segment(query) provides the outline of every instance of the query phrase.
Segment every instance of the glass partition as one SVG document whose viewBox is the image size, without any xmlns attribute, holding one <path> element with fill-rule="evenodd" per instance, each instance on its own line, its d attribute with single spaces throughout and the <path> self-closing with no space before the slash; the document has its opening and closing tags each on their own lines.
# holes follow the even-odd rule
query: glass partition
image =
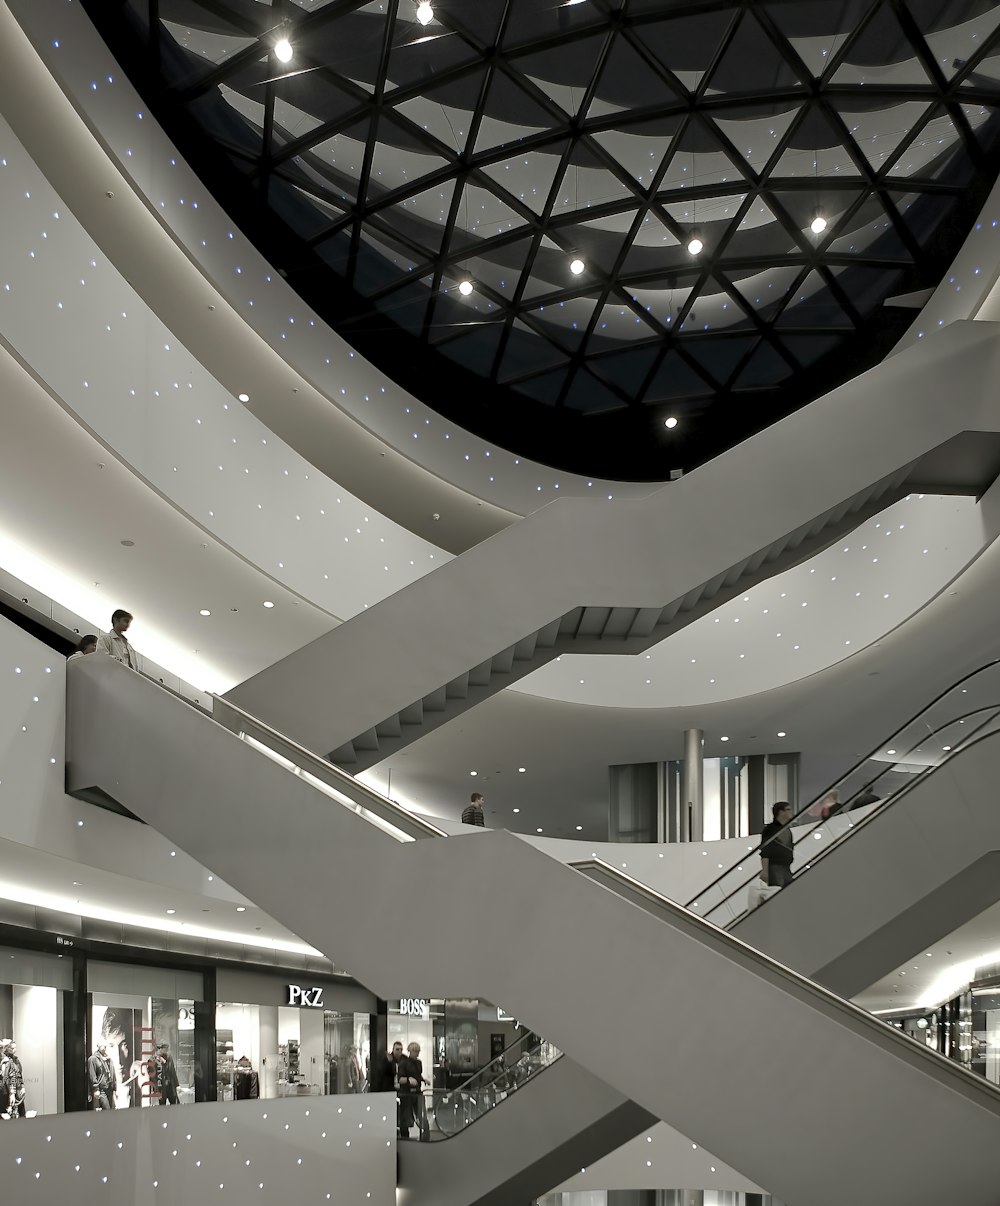
<svg viewBox="0 0 1000 1206">
<path fill-rule="evenodd" d="M 522 1087 L 562 1055 L 560 1050 L 534 1033 L 528 1031 L 473 1075 L 453 1089 L 424 1093 L 429 1122 L 429 1136 L 432 1141 L 447 1139 L 461 1131 Z"/>
<path fill-rule="evenodd" d="M 976 739 L 1000 730 L 1000 661 L 993 661 L 953 685 L 833 784 L 778 832 L 794 844 L 794 876 L 799 876 L 876 811 L 904 798 L 908 790 L 923 776 L 947 766 L 947 761 Z M 686 907 L 725 928 L 734 924 L 778 889 L 761 889 L 761 845 L 748 843 L 746 856 L 707 885 Z"/>
</svg>

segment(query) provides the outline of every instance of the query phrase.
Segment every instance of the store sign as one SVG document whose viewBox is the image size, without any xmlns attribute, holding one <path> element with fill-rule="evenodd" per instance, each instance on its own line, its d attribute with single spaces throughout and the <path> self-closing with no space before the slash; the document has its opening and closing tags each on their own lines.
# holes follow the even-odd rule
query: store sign
<svg viewBox="0 0 1000 1206">
<path fill-rule="evenodd" d="M 429 1007 L 426 999 L 420 998 L 405 998 L 400 1000 L 400 1015 L 418 1018 L 425 1020 L 429 1019 Z"/>
<path fill-rule="evenodd" d="M 323 987 L 304 988 L 295 984 L 287 984 L 287 1004 L 315 1008 L 324 1008 Z"/>
</svg>

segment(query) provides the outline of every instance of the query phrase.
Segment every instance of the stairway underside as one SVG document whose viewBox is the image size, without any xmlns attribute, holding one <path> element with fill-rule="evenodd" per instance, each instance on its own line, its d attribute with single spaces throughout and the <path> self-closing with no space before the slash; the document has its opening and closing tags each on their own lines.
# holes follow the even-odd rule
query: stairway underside
<svg viewBox="0 0 1000 1206">
<path fill-rule="evenodd" d="M 692 473 L 639 499 L 565 498 L 540 510 L 362 613 L 231 691 L 231 701 L 309 748 L 355 771 L 365 769 L 563 653 L 639 654 L 749 587 L 814 555 L 908 492 L 982 494 L 1000 473 L 1000 403 L 993 385 L 1000 369 L 1000 337 L 992 323 L 957 323 L 891 358 L 875 369 Z"/>
</svg>

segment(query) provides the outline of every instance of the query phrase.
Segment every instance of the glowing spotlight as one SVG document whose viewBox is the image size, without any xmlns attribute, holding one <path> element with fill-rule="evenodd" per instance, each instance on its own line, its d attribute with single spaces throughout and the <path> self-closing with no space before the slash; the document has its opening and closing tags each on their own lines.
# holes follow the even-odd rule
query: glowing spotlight
<svg viewBox="0 0 1000 1206">
<path fill-rule="evenodd" d="M 434 14 L 432 4 L 426 0 L 421 0 L 416 7 L 416 18 L 420 24 L 426 26 L 434 19 Z"/>
<path fill-rule="evenodd" d="M 810 228 L 813 233 L 818 235 L 824 232 L 828 225 L 828 221 L 821 210 L 817 209 L 814 213 L 811 223 Z"/>
<path fill-rule="evenodd" d="M 283 63 L 289 63 L 293 57 L 293 49 L 289 40 L 283 37 L 276 42 L 274 46 L 274 53 L 276 58 Z"/>
<path fill-rule="evenodd" d="M 474 288 L 473 284 L 470 280 L 466 279 L 460 282 L 458 288 L 461 295 L 466 297 L 472 295 Z"/>
<path fill-rule="evenodd" d="M 673 416 L 669 416 L 664 422 L 665 427 L 672 429 L 676 427 L 678 423 L 678 419 Z"/>
<path fill-rule="evenodd" d="M 586 264 L 581 258 L 577 257 L 570 261 L 570 270 L 573 275 L 581 275 L 585 270 Z"/>
<path fill-rule="evenodd" d="M 704 244 L 699 230 L 693 229 L 690 235 L 687 247 L 689 254 L 695 256 L 701 253 L 704 248 Z"/>
</svg>

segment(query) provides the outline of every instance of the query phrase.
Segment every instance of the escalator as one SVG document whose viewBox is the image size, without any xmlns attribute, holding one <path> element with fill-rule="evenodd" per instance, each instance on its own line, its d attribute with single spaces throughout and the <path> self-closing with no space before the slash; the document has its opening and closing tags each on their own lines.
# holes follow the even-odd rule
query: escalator
<svg viewBox="0 0 1000 1206">
<path fill-rule="evenodd" d="M 399 1154 L 400 1206 L 432 1203 L 436 1206 L 508 1206 L 512 1203 L 527 1203 L 657 1123 L 657 1119 L 530 1032 L 462 1084 L 446 1091 L 427 1092 L 426 1113 L 430 1143 L 401 1144 Z"/>
<path fill-rule="evenodd" d="M 993 661 L 961 679 L 883 742 L 789 824 L 797 868 L 792 884 L 752 912 L 747 909 L 749 885 L 758 873 L 759 846 L 687 902 L 689 908 L 843 996 L 852 997 L 1000 901 L 1000 816 L 995 806 L 992 770 L 1000 745 L 1000 662 Z"/>
<path fill-rule="evenodd" d="M 67 789 L 74 794 L 99 791 L 160 830 L 310 943 L 331 953 L 374 991 L 387 998 L 405 981 L 410 991 L 498 1000 L 606 1085 L 711 1150 L 785 1201 L 825 1206 L 960 1198 L 970 1206 L 997 1202 L 998 1166 L 993 1149 L 1000 1122 L 1000 1092 L 694 914 L 602 864 L 579 870 L 560 864 L 512 833 L 479 831 L 441 841 L 436 827 L 390 804 L 283 737 L 265 754 L 266 728 L 221 705 L 216 720 L 107 658 L 76 662 L 68 676 Z M 990 759 L 976 752 L 1000 743 L 993 735 L 981 737 L 947 765 L 992 782 Z M 427 942 L 393 941 L 393 960 L 384 959 L 384 943 L 397 938 L 418 905 L 433 927 Z M 608 1015 L 628 1020 L 632 1042 L 601 1043 Z M 544 1086 L 557 1063 L 523 1097 Z M 222 715 L 251 741 L 219 723 Z M 931 774 L 909 794 L 933 785 Z"/>
</svg>

